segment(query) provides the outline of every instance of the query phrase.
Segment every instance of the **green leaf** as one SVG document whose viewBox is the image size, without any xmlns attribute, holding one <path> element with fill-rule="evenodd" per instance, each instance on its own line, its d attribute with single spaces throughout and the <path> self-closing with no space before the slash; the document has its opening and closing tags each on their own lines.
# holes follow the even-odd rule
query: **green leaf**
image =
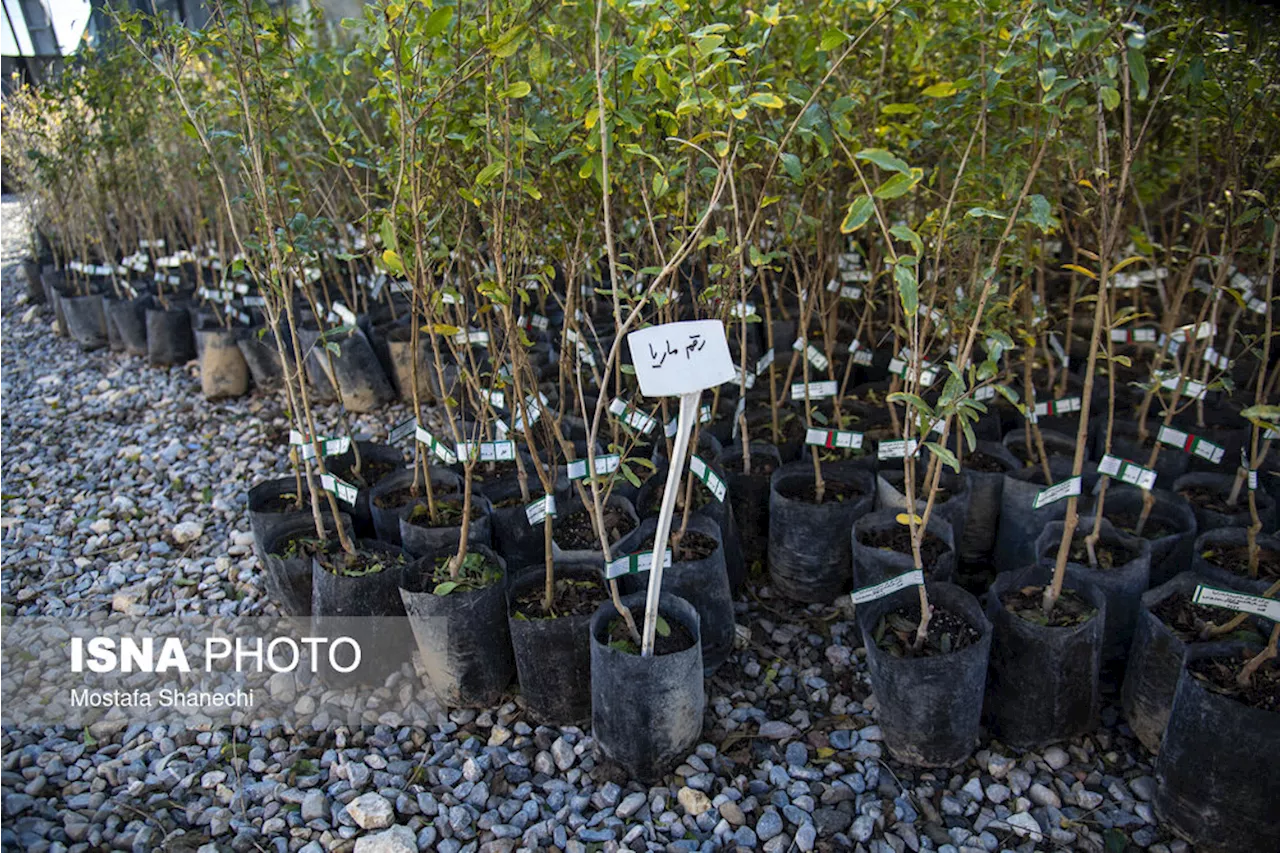
<svg viewBox="0 0 1280 853">
<path fill-rule="evenodd" d="M 934 410 L 927 402 L 917 395 L 904 392 L 894 392 L 886 396 L 886 402 L 892 403 L 897 402 L 901 402 L 906 403 L 927 418 L 932 419 L 934 415 Z"/>
<path fill-rule="evenodd" d="M 1140 50 L 1130 48 L 1126 51 L 1131 79 L 1137 87 L 1139 100 L 1145 100 L 1149 91 L 1149 78 L 1147 66 Z"/>
<path fill-rule="evenodd" d="M 890 234 L 901 240 L 909 242 L 912 246 L 915 254 L 918 256 L 923 254 L 923 244 L 921 238 L 911 229 L 904 225 L 896 225 L 890 229 Z"/>
<path fill-rule="evenodd" d="M 1280 422 L 1280 406 L 1274 405 L 1255 405 L 1245 409 L 1240 413 L 1246 420 L 1262 429 L 1275 429 Z"/>
<path fill-rule="evenodd" d="M 700 55 L 704 58 L 708 56 L 723 44 L 725 40 L 723 36 L 717 35 L 709 35 L 698 39 L 697 46 Z"/>
<path fill-rule="evenodd" d="M 452 581 L 447 581 L 437 584 L 432 593 L 437 596 L 445 596 L 454 591 L 459 586 L 458 582 Z"/>
<path fill-rule="evenodd" d="M 1048 92 L 1052 87 L 1058 76 L 1058 72 L 1056 68 L 1050 66 L 1040 70 L 1038 75 L 1040 85 L 1043 91 Z"/>
<path fill-rule="evenodd" d="M 661 615 L 657 615 L 655 621 L 655 630 L 657 635 L 665 638 L 671 636 L 671 628 L 668 622 Z"/>
<path fill-rule="evenodd" d="M 882 114 L 886 116 L 909 114 L 914 114 L 920 112 L 920 109 L 917 105 L 909 103 L 893 103 L 884 105 L 881 109 Z"/>
<path fill-rule="evenodd" d="M 910 174 L 896 174 L 877 188 L 874 192 L 875 198 L 886 199 L 891 199 L 899 197 L 912 190 L 922 175 L 922 171 L 918 169 L 913 169 Z"/>
<path fill-rule="evenodd" d="M 830 28 L 825 31 L 821 38 L 819 46 L 821 51 L 831 51 L 843 44 L 849 38 L 846 34 L 838 29 Z"/>
<path fill-rule="evenodd" d="M 395 250 L 387 249 L 382 254 L 382 262 L 388 271 L 397 276 L 405 276 L 405 271 L 401 257 Z"/>
<path fill-rule="evenodd" d="M 954 94 L 959 90 L 954 82 L 947 81 L 934 84 L 924 89 L 922 93 L 925 97 L 940 98 L 948 97 Z"/>
<path fill-rule="evenodd" d="M 941 459 L 944 463 L 958 473 L 960 472 L 960 466 L 958 460 L 950 450 L 938 443 L 930 441 L 925 443 L 925 446 Z"/>
<path fill-rule="evenodd" d="M 513 84 L 506 89 L 499 93 L 499 97 L 505 99 L 519 99 L 528 95 L 531 91 L 531 86 L 528 82 L 520 81 Z"/>
<path fill-rule="evenodd" d="M 784 170 L 791 178 L 797 182 L 801 180 L 802 172 L 802 165 L 800 159 L 795 154 L 787 153 L 781 153 L 780 157 Z"/>
<path fill-rule="evenodd" d="M 660 172 L 656 172 L 653 177 L 652 186 L 653 193 L 655 198 L 662 198 L 667 192 L 669 188 L 669 183 L 666 175 Z"/>
<path fill-rule="evenodd" d="M 483 186 L 489 183 L 501 173 L 505 167 L 505 161 L 498 160 L 486 167 L 477 174 L 475 181 L 475 186 Z"/>
<path fill-rule="evenodd" d="M 904 312 L 908 317 L 914 316 L 918 309 L 918 282 L 915 269 L 908 265 L 899 263 L 894 267 L 894 278 L 898 289 Z"/>
<path fill-rule="evenodd" d="M 1113 110 L 1119 106 L 1121 100 L 1119 92 L 1113 87 L 1109 86 L 1103 86 L 1099 88 L 1099 93 L 1105 108 L 1108 110 Z"/>
<path fill-rule="evenodd" d="M 433 11 L 427 20 L 423 30 L 423 36 L 428 39 L 433 38 L 441 33 L 447 28 L 451 21 L 454 13 L 453 7 L 449 6 L 444 6 Z"/>
<path fill-rule="evenodd" d="M 910 176 L 912 171 L 909 165 L 886 150 L 875 148 L 861 150 L 854 155 L 856 159 L 872 162 L 879 167 L 888 171 L 893 171 Z"/>
<path fill-rule="evenodd" d="M 864 195 L 853 201 L 850 205 L 841 226 L 841 233 L 850 233 L 859 229 L 867 223 L 875 210 L 874 200 L 869 196 Z"/>
<path fill-rule="evenodd" d="M 1007 220 L 1007 215 L 998 212 L 984 207 L 973 207 L 965 213 L 966 218 L 990 218 L 998 220 Z"/>
<path fill-rule="evenodd" d="M 758 92 L 752 94 L 748 99 L 753 103 L 759 106 L 770 109 L 780 109 L 785 106 L 785 102 L 779 97 L 772 93 Z"/>
<path fill-rule="evenodd" d="M 1060 225 L 1060 221 L 1052 216 L 1050 203 L 1043 195 L 1037 194 L 1030 197 L 1029 202 L 1029 211 L 1025 219 L 1038 227 L 1041 231 L 1046 233 Z"/>
<path fill-rule="evenodd" d="M 505 33 L 490 45 L 490 49 L 497 58 L 507 58 L 516 52 L 526 36 L 528 29 L 526 25 L 520 24 Z"/>
</svg>

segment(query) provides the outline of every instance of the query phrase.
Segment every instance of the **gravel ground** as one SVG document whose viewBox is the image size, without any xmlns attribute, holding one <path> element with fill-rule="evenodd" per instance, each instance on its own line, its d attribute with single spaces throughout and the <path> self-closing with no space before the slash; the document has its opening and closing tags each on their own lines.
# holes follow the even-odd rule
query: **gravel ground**
<svg viewBox="0 0 1280 853">
<path fill-rule="evenodd" d="M 1097 734 L 1038 752 L 1021 752 L 987 741 L 969 762 L 953 771 L 919 772 L 896 765 L 883 750 L 861 649 L 847 611 L 817 605 L 800 611 L 758 591 L 739 605 L 739 623 L 752 626 L 749 640 L 708 684 L 704 742 L 660 785 L 644 788 L 594 756 L 589 732 L 528 725 L 517 698 L 495 709 L 433 713 L 433 726 L 290 731 L 280 726 L 212 732 L 167 725 L 121 725 L 97 734 L 60 728 L 3 731 L 3 847 L 28 850 L 377 851 L 507 851 L 551 845 L 564 850 L 854 850 L 875 853 L 1150 849 L 1154 853 L 1186 853 L 1190 848 L 1156 825 L 1150 759 L 1109 706 Z M 1 589 L 5 615 L 75 616 L 141 605 L 154 615 L 186 610 L 237 616 L 272 613 L 252 550 L 244 494 L 250 484 L 286 467 L 280 453 L 287 429 L 278 400 L 257 394 L 224 404 L 203 401 L 193 368 L 153 369 L 137 358 L 101 351 L 87 355 L 52 334 L 49 310 L 26 306 L 13 277 L 23 235 L 15 201 L 6 196 L 3 207 L 3 504 Z M 356 424 L 378 437 L 405 410 L 390 407 Z"/>
</svg>

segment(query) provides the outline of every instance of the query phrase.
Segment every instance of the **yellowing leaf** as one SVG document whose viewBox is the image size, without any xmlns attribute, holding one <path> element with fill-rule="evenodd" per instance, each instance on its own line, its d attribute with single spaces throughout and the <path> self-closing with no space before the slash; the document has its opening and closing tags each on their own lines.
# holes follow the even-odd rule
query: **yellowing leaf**
<svg viewBox="0 0 1280 853">
<path fill-rule="evenodd" d="M 770 109 L 779 109 L 785 106 L 783 100 L 773 93 L 758 92 L 751 95 L 749 100 L 757 105 Z"/>
<path fill-rule="evenodd" d="M 841 226 L 841 233 L 850 233 L 864 226 L 873 214 L 875 209 L 874 201 L 871 197 L 864 195 L 853 201 L 850 205 Z"/>
<path fill-rule="evenodd" d="M 1145 259 L 1141 256 L 1133 256 L 1123 260 L 1110 269 L 1109 275 L 1113 276 L 1124 269 L 1136 263 L 1139 263 Z"/>
<path fill-rule="evenodd" d="M 1086 276 L 1092 280 L 1097 280 L 1098 278 L 1097 274 L 1090 270 L 1082 266 L 1075 264 L 1066 264 L 1062 266 L 1064 269 L 1073 271 Z"/>
<path fill-rule="evenodd" d="M 907 526 L 914 522 L 917 525 L 922 524 L 923 520 L 919 515 L 910 515 L 904 512 L 905 513 L 900 513 L 895 516 L 895 521 L 901 525 Z"/>
<path fill-rule="evenodd" d="M 524 81 L 520 81 L 513 84 L 499 94 L 500 98 L 520 99 L 528 95 L 531 91 L 531 87 L 529 83 Z"/>
<path fill-rule="evenodd" d="M 939 98 L 948 97 L 955 94 L 958 90 L 954 82 L 948 81 L 934 84 L 924 89 L 922 93 L 925 97 Z"/>
</svg>

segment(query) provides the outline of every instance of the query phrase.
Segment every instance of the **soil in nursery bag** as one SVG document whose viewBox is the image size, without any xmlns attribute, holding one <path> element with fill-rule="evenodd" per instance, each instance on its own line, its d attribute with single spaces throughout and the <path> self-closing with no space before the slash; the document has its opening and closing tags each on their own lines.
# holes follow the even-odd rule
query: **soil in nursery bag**
<svg viewBox="0 0 1280 853">
<path fill-rule="evenodd" d="M 269 327 L 257 325 L 245 329 L 237 342 L 250 373 L 254 385 L 261 389 L 276 389 L 283 380 L 283 369 L 274 331 Z M 292 345 L 290 340 L 286 346 Z"/>
<path fill-rule="evenodd" d="M 327 513 L 322 517 L 327 535 L 318 539 L 314 519 L 309 512 L 296 514 L 287 521 L 277 526 L 263 544 L 267 592 L 284 614 L 291 616 L 308 617 L 312 614 L 312 559 L 327 553 L 338 545 L 332 516 Z M 353 534 L 348 516 L 343 514 L 340 521 L 347 526 L 349 536 Z"/>
<path fill-rule="evenodd" d="M 768 555 L 770 581 L 777 592 L 790 599 L 807 603 L 826 603 L 852 588 L 852 568 L 850 532 L 853 522 L 872 510 L 874 487 L 870 470 L 856 468 L 856 463 L 834 463 L 823 466 L 822 472 L 825 485 L 822 503 L 817 503 L 813 469 L 810 463 L 795 463 L 778 468 L 771 479 Z"/>
<path fill-rule="evenodd" d="M 98 349 L 108 345 L 108 336 L 102 296 L 98 294 L 92 294 L 85 296 L 61 296 L 61 303 L 70 336 L 86 352 Z"/>
<path fill-rule="evenodd" d="M 426 482 L 422 482 L 415 495 L 413 489 L 415 474 L 413 467 L 394 471 L 379 479 L 367 493 L 369 502 L 369 514 L 378 539 L 395 543 L 400 543 L 400 516 L 408 505 L 426 497 Z M 433 496 L 437 499 L 447 496 L 456 496 L 461 489 L 461 481 L 457 475 L 446 469 L 433 466 L 428 468 Z"/>
<path fill-rule="evenodd" d="M 1042 593 L 1053 572 L 1039 565 L 1019 572 L 1000 573 L 987 595 L 985 608 L 993 630 L 984 714 L 994 735 L 1009 745 L 1028 748 L 1084 734 L 1097 726 L 1100 704 L 1099 679 L 1106 600 L 1101 592 L 1068 573 L 1062 595 L 1048 616 L 1042 610 Z"/>
<path fill-rule="evenodd" d="M 1280 850 L 1280 820 L 1276 819 L 1275 746 L 1280 740 L 1280 664 L 1274 659 L 1262 665 L 1248 689 L 1235 686 L 1235 676 L 1258 648 L 1235 643 L 1207 643 L 1187 649 L 1185 669 L 1179 679 L 1155 770 L 1158 787 L 1154 806 L 1162 822 L 1195 845 L 1196 853 L 1233 853 Z"/>
<path fill-rule="evenodd" d="M 744 576 L 757 562 L 762 566 L 767 557 L 769 485 L 771 475 L 782 463 L 776 448 L 768 444 L 751 442 L 751 474 L 743 474 L 742 442 L 735 442 L 726 447 L 719 460 L 728 477 L 728 493 L 743 555 Z M 730 576 L 730 582 L 736 592 L 745 580 Z"/>
<path fill-rule="evenodd" d="M 1178 478 L 1174 483 L 1174 490 L 1188 501 L 1196 515 L 1198 532 L 1203 534 L 1215 529 L 1227 527 L 1246 527 L 1253 524 L 1249 506 L 1247 486 L 1242 485 L 1235 504 L 1229 503 L 1230 494 L 1235 482 L 1235 475 L 1208 473 L 1191 473 Z M 1267 492 L 1260 490 L 1254 493 L 1259 517 L 1262 523 L 1262 532 L 1269 533 L 1275 529 L 1276 517 L 1275 502 Z"/>
<path fill-rule="evenodd" d="M 322 636 L 344 635 L 353 637 L 361 647 L 361 665 L 348 675 L 322 668 L 326 681 L 337 684 L 380 684 L 410 658 L 407 653 L 409 636 L 404 618 L 405 612 L 398 593 L 400 574 L 410 559 L 397 547 L 373 540 L 358 540 L 354 543 L 356 554 L 346 554 L 337 543 L 329 543 L 327 551 L 316 555 L 312 564 L 312 604 L 313 628 Z"/>
<path fill-rule="evenodd" d="M 159 306 L 146 309 L 146 319 L 148 358 L 152 366 L 167 366 L 184 364 L 196 356 L 195 345 L 188 310 L 184 307 L 173 307 L 167 310 Z"/>
<path fill-rule="evenodd" d="M 584 508 L 556 520 L 553 536 L 554 542 L 564 551 L 598 550 L 600 541 L 595 532 L 589 511 Z M 623 508 L 606 504 L 603 510 L 604 529 L 611 546 L 634 529 L 636 524 Z"/>
<path fill-rule="evenodd" d="M 109 324 L 113 324 L 126 351 L 135 355 L 146 355 L 148 351 L 145 313 L 146 309 L 154 304 L 153 296 L 143 295 L 135 299 L 127 300 L 107 300 L 104 307 Z"/>
<path fill-rule="evenodd" d="M 415 556 L 425 556 L 439 549 L 456 550 L 459 544 L 463 514 L 463 500 L 455 495 L 448 499 L 437 500 L 434 520 L 425 500 L 418 500 L 400 519 L 400 533 L 403 546 L 407 552 Z M 488 501 L 481 495 L 473 493 L 470 511 L 470 523 L 468 527 L 468 542 L 472 544 L 489 545 L 491 530 Z"/>
<path fill-rule="evenodd" d="M 1280 577 L 1280 543 L 1273 537 L 1259 535 L 1257 539 L 1258 553 L 1258 566 L 1256 579 L 1250 572 L 1246 530 L 1239 528 L 1219 528 L 1201 536 L 1196 541 L 1193 551 L 1192 569 L 1214 580 L 1238 585 L 1243 589 L 1259 594 Z"/>
<path fill-rule="evenodd" d="M 654 644 L 654 656 L 675 654 L 692 648 L 695 644 L 695 638 L 692 632 L 681 622 L 669 620 L 660 615 L 656 624 Z M 622 616 L 616 616 L 608 625 L 608 645 L 612 649 L 633 655 L 640 655 L 640 649 L 631 634 Z M 632 612 L 638 631 L 643 629 L 643 608 L 634 608 Z"/>
<path fill-rule="evenodd" d="M 867 547 L 898 553 L 909 557 L 913 555 L 909 528 L 900 524 L 897 529 L 889 528 L 869 531 L 859 539 Z M 926 566 L 936 565 L 940 557 L 951 550 L 943 540 L 926 530 L 921 545 L 921 562 Z"/>
<path fill-rule="evenodd" d="M 491 706 L 499 700 L 516 671 L 507 612 L 507 579 L 504 561 L 485 546 L 471 546 L 455 578 L 449 569 L 454 549 L 437 549 L 404 569 L 400 590 L 430 687 L 445 706 Z"/>
<path fill-rule="evenodd" d="M 527 712 L 540 723 L 565 725 L 580 723 L 590 718 L 591 710 L 589 621 L 601 602 L 608 598 L 598 565 L 555 565 L 554 602 L 549 612 L 544 607 L 545 567 L 540 564 L 528 567 L 514 582 L 508 597 L 509 625 L 517 672 Z"/>
<path fill-rule="evenodd" d="M 929 583 L 926 588 L 933 613 L 922 648 L 913 648 L 920 615 L 919 589 L 911 586 L 884 598 L 858 606 L 858 616 L 872 688 L 881 705 L 880 714 L 886 745 L 895 759 L 916 766 L 950 767 L 965 761 L 977 745 L 992 633 L 992 629 L 976 597 L 949 583 Z"/>
<path fill-rule="evenodd" d="M 1224 608 L 1193 603 L 1191 592 L 1177 592 L 1161 600 L 1151 611 L 1180 641 L 1188 644 L 1207 640 L 1205 631 L 1209 626 L 1226 624 L 1235 616 L 1235 612 Z M 1266 638 L 1251 621 L 1246 621 L 1236 630 L 1218 638 L 1226 640 L 1237 640 L 1262 645 Z"/>
</svg>

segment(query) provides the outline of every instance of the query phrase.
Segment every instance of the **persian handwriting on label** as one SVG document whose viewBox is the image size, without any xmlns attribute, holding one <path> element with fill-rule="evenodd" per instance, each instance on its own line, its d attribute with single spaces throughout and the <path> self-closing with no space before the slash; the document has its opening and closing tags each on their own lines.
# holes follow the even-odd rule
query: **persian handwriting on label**
<svg viewBox="0 0 1280 853">
<path fill-rule="evenodd" d="M 791 400 L 804 400 L 807 396 L 811 399 L 821 399 L 835 396 L 838 392 L 838 384 L 834 379 L 811 383 L 793 383 L 791 387 Z"/>
<path fill-rule="evenodd" d="M 1157 476 L 1155 471 L 1127 460 L 1109 454 L 1104 456 L 1098 465 L 1099 472 L 1148 491 L 1154 487 Z"/>
<path fill-rule="evenodd" d="M 1280 622 L 1280 601 L 1249 594 L 1202 585 L 1197 585 L 1193 598 L 1194 603 L 1221 607 L 1262 616 L 1273 621 Z"/>
<path fill-rule="evenodd" d="M 594 471 L 596 475 L 612 473 L 618 469 L 621 457 L 617 454 L 595 456 Z M 569 461 L 567 468 L 569 480 L 578 480 L 587 477 L 587 460 Z"/>
<path fill-rule="evenodd" d="M 415 435 L 416 441 L 425 445 L 438 457 L 447 464 L 454 464 L 459 460 L 454 451 L 445 446 L 440 442 L 426 429 L 418 425 L 415 429 Z"/>
<path fill-rule="evenodd" d="M 502 461 L 511 461 L 515 459 L 516 453 L 515 442 L 507 440 L 503 441 L 462 442 L 457 445 L 457 454 L 459 458 L 473 458 L 483 462 Z"/>
<path fill-rule="evenodd" d="M 1183 451 L 1200 457 L 1216 464 L 1220 463 L 1225 453 L 1224 448 L 1207 440 L 1188 433 L 1165 426 L 1161 426 L 1157 437 L 1159 442 L 1182 449 Z"/>
<path fill-rule="evenodd" d="M 878 584 L 855 591 L 851 595 L 851 599 L 854 605 L 862 604 L 879 599 L 905 588 L 924 584 L 923 570 L 917 569 L 902 574 Z"/>
<path fill-rule="evenodd" d="M 557 513 L 555 498 L 551 493 L 526 505 L 525 510 L 528 522 L 531 526 L 540 523 L 548 517 L 555 517 Z"/>
<path fill-rule="evenodd" d="M 647 397 L 680 396 L 693 393 L 731 381 L 734 377 L 734 365 L 729 350 L 723 322 L 717 320 L 697 320 L 670 323 L 638 330 L 628 335 L 628 341 L 642 394 Z"/>
<path fill-rule="evenodd" d="M 1160 386 L 1166 389 L 1173 390 L 1182 395 L 1202 401 L 1206 396 L 1207 388 L 1206 384 L 1180 376 L 1174 375 L 1160 378 Z"/>
<path fill-rule="evenodd" d="M 705 485 L 719 502 L 723 502 L 727 493 L 727 486 L 723 479 L 703 460 L 698 455 L 691 455 L 690 460 L 690 472 Z"/>
<path fill-rule="evenodd" d="M 809 427 L 806 431 L 805 445 L 818 446 L 833 449 L 859 449 L 863 447 L 864 434 L 860 432 L 839 430 L 831 430 Z"/>
<path fill-rule="evenodd" d="M 320 481 L 322 488 L 331 493 L 339 500 L 349 505 L 355 506 L 358 494 L 357 487 L 331 474 L 321 474 Z"/>
<path fill-rule="evenodd" d="M 1047 416 L 1062 415 L 1080 411 L 1082 406 L 1082 397 L 1068 397 L 1057 400 L 1035 404 L 1035 415 L 1040 416 Z"/>
<path fill-rule="evenodd" d="M 1082 491 L 1082 477 L 1077 476 L 1040 490 L 1033 500 L 1033 509 L 1037 510 L 1064 499 L 1081 495 Z"/>
<path fill-rule="evenodd" d="M 879 460 L 898 458 L 905 458 L 910 455 L 914 455 L 918 449 L 918 439 L 905 440 L 883 441 L 879 443 L 877 450 L 877 456 Z"/>
<path fill-rule="evenodd" d="M 614 579 L 623 575 L 650 571 L 652 567 L 653 551 L 648 551 L 629 555 L 619 558 L 609 563 L 606 568 L 606 579 Z M 664 554 L 663 568 L 670 568 L 672 564 L 672 551 L 668 548 Z"/>
</svg>

